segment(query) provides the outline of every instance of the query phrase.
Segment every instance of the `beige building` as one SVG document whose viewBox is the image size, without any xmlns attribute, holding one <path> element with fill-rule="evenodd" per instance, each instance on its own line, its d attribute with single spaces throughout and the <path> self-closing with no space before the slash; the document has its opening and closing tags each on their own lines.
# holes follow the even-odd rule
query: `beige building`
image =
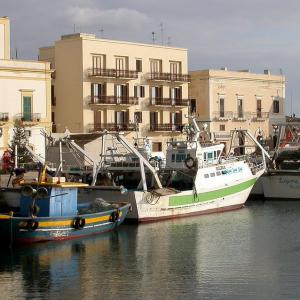
<svg viewBox="0 0 300 300">
<path fill-rule="evenodd" d="M 265 69 L 264 74 L 258 74 L 252 73 L 247 70 L 241 71 L 229 71 L 225 68 L 221 70 L 212 70 L 190 71 L 191 83 L 189 88 L 189 92 L 191 100 L 191 109 L 196 115 L 199 121 L 206 121 L 216 140 L 221 142 L 228 143 L 230 136 L 230 130 L 236 128 L 249 129 L 254 136 L 262 135 L 264 139 L 271 139 L 274 133 L 272 125 L 281 122 L 285 121 L 285 79 L 283 76 L 271 75 L 269 71 Z"/>
<path fill-rule="evenodd" d="M 39 59 L 45 61 L 50 61 L 55 71 L 53 78 L 52 118 L 56 132 L 64 132 L 66 128 L 72 132 L 92 132 L 106 130 L 113 131 L 118 130 L 124 132 L 125 136 L 130 140 L 138 134 L 142 137 L 151 137 L 153 145 L 153 151 L 161 151 L 165 146 L 166 141 L 171 138 L 182 138 L 181 132 L 183 124 L 187 123 L 186 116 L 189 108 L 188 91 L 188 85 L 189 79 L 187 61 L 187 49 L 102 39 L 97 39 L 95 35 L 78 33 L 63 36 L 51 47 L 40 48 Z"/>
<path fill-rule="evenodd" d="M 30 144 L 38 154 L 45 155 L 45 143 L 44 139 L 40 133 L 41 129 L 51 130 L 51 78 L 50 63 L 45 62 L 14 60 L 10 59 L 10 23 L 8 17 L 0 18 L 0 159 L 4 150 L 6 150 L 13 136 L 13 129 L 15 120 L 19 120 L 23 122 Z"/>
</svg>

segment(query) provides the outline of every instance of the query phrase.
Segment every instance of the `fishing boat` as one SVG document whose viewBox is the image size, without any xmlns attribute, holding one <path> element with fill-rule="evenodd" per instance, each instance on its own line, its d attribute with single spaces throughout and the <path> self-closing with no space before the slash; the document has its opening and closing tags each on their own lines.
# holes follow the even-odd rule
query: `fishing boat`
<svg viewBox="0 0 300 300">
<path fill-rule="evenodd" d="M 87 184 L 80 183 L 64 182 L 64 178 L 57 178 L 53 177 L 47 181 L 37 182 L 23 183 L 22 188 L 20 202 L 20 206 L 18 210 L 8 212 L 0 214 L 0 237 L 3 241 L 7 241 L 10 245 L 16 243 L 28 243 L 79 238 L 102 233 L 113 230 L 123 222 L 130 208 L 130 204 L 126 203 L 107 203 L 100 199 L 93 201 L 86 200 L 86 202 L 79 204 L 77 197 L 78 188 L 83 188 Z"/>
<path fill-rule="evenodd" d="M 261 178 L 264 197 L 268 199 L 289 199 L 300 200 L 300 122 L 288 122 L 286 123 L 279 124 L 275 126 L 277 140 L 273 157 L 272 158 L 272 163 L 268 165 L 267 173 Z"/>
<path fill-rule="evenodd" d="M 109 158 L 103 144 L 107 133 L 103 133 L 100 160 L 94 172 L 93 185 L 80 190 L 80 196 L 84 198 L 88 195 L 95 197 L 100 196 L 107 201 L 125 201 L 131 203 L 132 211 L 128 214 L 127 219 L 138 222 L 145 222 L 226 211 L 243 207 L 255 182 L 264 172 L 266 168 L 265 156 L 269 155 L 250 133 L 245 130 L 238 130 L 231 132 L 233 141 L 240 136 L 249 138 L 261 151 L 263 160 L 259 162 L 249 155 L 235 156 L 223 156 L 224 144 L 201 143 L 199 138 L 201 131 L 193 117 L 187 131 L 188 135 L 186 141 L 170 141 L 167 148 L 166 159 L 161 169 L 155 162 L 149 162 L 138 150 L 135 146 L 128 142 L 120 132 L 109 133 L 120 144 L 131 153 L 132 160 L 130 162 L 128 154 L 122 158 L 119 152 Z M 103 186 L 95 184 L 99 175 L 110 178 L 111 184 Z M 232 146 L 236 145 L 232 142 Z"/>
</svg>

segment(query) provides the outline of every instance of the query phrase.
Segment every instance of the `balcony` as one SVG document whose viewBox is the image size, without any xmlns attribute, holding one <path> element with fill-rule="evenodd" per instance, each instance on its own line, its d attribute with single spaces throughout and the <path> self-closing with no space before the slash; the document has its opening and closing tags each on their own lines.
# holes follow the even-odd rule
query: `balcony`
<svg viewBox="0 0 300 300">
<path fill-rule="evenodd" d="M 0 123 L 3 123 L 8 122 L 9 118 L 9 113 L 5 112 L 6 113 L 0 113 Z"/>
<path fill-rule="evenodd" d="M 98 68 L 92 68 L 88 69 L 88 76 L 91 77 L 98 77 L 111 78 L 130 79 L 137 79 L 138 77 L 138 72 L 134 70 L 122 70 L 116 69 Z"/>
<path fill-rule="evenodd" d="M 213 119 L 217 121 L 226 121 L 231 120 L 233 119 L 233 115 L 234 115 L 232 111 L 215 111 L 217 112 L 213 112 Z"/>
<path fill-rule="evenodd" d="M 255 122 L 263 122 L 267 119 L 269 118 L 269 113 L 267 112 L 256 111 L 258 112 L 254 113 L 253 112 L 252 119 Z"/>
<path fill-rule="evenodd" d="M 162 98 L 150 98 L 150 105 L 157 106 L 179 106 L 188 107 L 190 103 L 189 99 L 180 99 Z"/>
<path fill-rule="evenodd" d="M 88 127 L 89 132 L 94 132 L 107 130 L 108 131 L 113 131 L 117 132 L 122 131 L 135 131 L 137 130 L 137 126 L 136 124 L 126 123 L 104 123 L 98 124 L 100 123 L 96 123 L 94 124 L 89 124 L 89 129 Z"/>
<path fill-rule="evenodd" d="M 230 133 L 226 132 L 214 132 L 214 137 L 217 141 L 228 140 L 232 137 L 231 136 Z"/>
<path fill-rule="evenodd" d="M 191 81 L 191 76 L 187 74 L 183 74 L 165 73 L 158 72 L 156 73 L 149 73 L 148 76 L 148 80 L 155 81 L 165 81 L 176 82 L 180 82 L 187 83 Z"/>
<path fill-rule="evenodd" d="M 28 122 L 35 123 L 40 122 L 41 118 L 41 114 L 39 113 L 33 113 L 29 114 L 25 113 L 20 113 L 15 116 L 15 119 L 23 122 Z"/>
<path fill-rule="evenodd" d="M 252 116 L 251 112 L 240 112 L 242 111 L 235 113 L 233 117 L 234 121 L 241 122 L 243 122 L 251 119 L 251 114 Z"/>
<path fill-rule="evenodd" d="M 136 97 L 128 97 L 106 96 L 91 96 L 91 100 L 89 104 L 92 105 L 137 105 L 138 103 L 138 98 Z"/>
<path fill-rule="evenodd" d="M 182 124 L 174 124 L 168 123 L 170 124 L 150 124 L 150 131 L 159 132 L 166 132 L 173 131 L 181 132 L 183 128 L 184 125 Z"/>
</svg>

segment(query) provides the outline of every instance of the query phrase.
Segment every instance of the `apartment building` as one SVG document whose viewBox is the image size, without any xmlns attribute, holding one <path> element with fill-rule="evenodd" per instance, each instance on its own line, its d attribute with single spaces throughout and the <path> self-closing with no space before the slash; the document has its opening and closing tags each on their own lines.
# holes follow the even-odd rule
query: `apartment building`
<svg viewBox="0 0 300 300">
<path fill-rule="evenodd" d="M 15 120 L 20 120 L 25 127 L 29 142 L 31 146 L 38 154 L 45 155 L 45 142 L 43 137 L 40 133 L 41 129 L 48 131 L 51 130 L 51 76 L 50 63 L 45 62 L 16 60 L 11 59 L 10 52 L 10 21 L 6 16 L 0 19 L 0 158 L 4 150 L 6 150 L 12 138 Z"/>
<path fill-rule="evenodd" d="M 265 139 L 271 141 L 274 132 L 273 125 L 285 121 L 285 78 L 281 75 L 271 75 L 270 71 L 265 70 L 263 74 L 258 74 L 252 73 L 247 70 L 239 71 L 230 71 L 225 68 L 220 70 L 212 70 L 190 71 L 191 83 L 189 87 L 189 91 L 191 100 L 191 109 L 195 114 L 200 122 L 206 122 L 210 131 L 216 140 L 224 143 L 228 143 L 230 136 L 230 130 L 237 128 L 247 129 L 256 137 L 260 135 Z"/>
<path fill-rule="evenodd" d="M 45 61 L 50 61 L 52 66 L 55 70 L 52 83 L 52 121 L 57 132 L 63 132 L 67 129 L 74 132 L 121 131 L 131 142 L 133 137 L 146 137 L 151 138 L 154 152 L 164 150 L 167 141 L 171 138 L 182 138 L 182 126 L 189 121 L 186 118 L 189 106 L 188 91 L 188 84 L 190 80 L 187 68 L 187 49 L 103 39 L 99 39 L 93 34 L 78 33 L 62 36 L 53 46 L 40 48 L 39 59 Z"/>
</svg>

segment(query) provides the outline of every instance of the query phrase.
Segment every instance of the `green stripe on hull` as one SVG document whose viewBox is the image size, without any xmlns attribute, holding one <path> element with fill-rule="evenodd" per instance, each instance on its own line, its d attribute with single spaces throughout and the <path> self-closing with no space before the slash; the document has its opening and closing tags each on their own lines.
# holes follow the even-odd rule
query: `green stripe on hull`
<svg viewBox="0 0 300 300">
<path fill-rule="evenodd" d="M 193 204 L 198 202 L 202 202 L 220 198 L 234 194 L 245 190 L 250 187 L 254 185 L 256 181 L 256 178 L 254 178 L 239 184 L 232 186 L 212 191 L 198 194 L 195 197 L 193 194 L 189 195 L 177 196 L 173 196 L 169 198 L 169 206 L 175 206 Z"/>
</svg>

